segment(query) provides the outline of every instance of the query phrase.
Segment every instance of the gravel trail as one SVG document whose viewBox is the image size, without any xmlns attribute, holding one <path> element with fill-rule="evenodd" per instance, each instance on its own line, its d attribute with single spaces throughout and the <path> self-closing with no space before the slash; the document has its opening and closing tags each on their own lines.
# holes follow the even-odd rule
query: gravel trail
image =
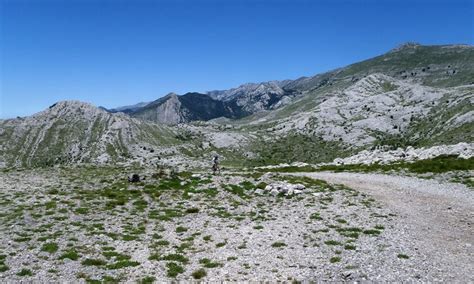
<svg viewBox="0 0 474 284">
<path fill-rule="evenodd" d="M 447 183 L 410 177 L 378 174 L 343 173 L 320 172 L 316 173 L 299 173 L 295 174 L 323 180 L 335 184 L 342 184 L 372 196 L 390 209 L 398 214 L 398 225 L 395 231 L 400 238 L 400 244 L 405 243 L 415 249 L 420 259 L 419 265 L 427 268 L 426 273 L 433 273 L 438 280 L 449 281 L 469 282 L 474 281 L 472 273 L 474 269 L 474 233 L 473 229 L 474 215 L 474 192 L 461 184 Z M 437 272 L 432 271 L 434 268 Z"/>
</svg>

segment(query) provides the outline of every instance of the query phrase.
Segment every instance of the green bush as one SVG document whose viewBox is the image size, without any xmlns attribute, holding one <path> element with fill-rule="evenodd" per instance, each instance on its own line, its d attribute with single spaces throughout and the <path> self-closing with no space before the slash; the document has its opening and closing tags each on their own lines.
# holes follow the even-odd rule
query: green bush
<svg viewBox="0 0 474 284">
<path fill-rule="evenodd" d="M 275 242 L 270 246 L 277 248 L 288 246 L 283 242 Z"/>
<path fill-rule="evenodd" d="M 45 243 L 44 245 L 43 243 L 43 247 L 42 245 L 41 251 L 43 251 L 51 253 L 55 253 L 58 249 L 58 245 L 55 243 Z"/>
<path fill-rule="evenodd" d="M 205 270 L 206 269 L 201 268 L 197 270 L 196 270 L 192 273 L 192 277 L 195 279 L 200 279 L 206 276 L 207 274 Z"/>
<path fill-rule="evenodd" d="M 184 272 L 184 268 L 178 264 L 173 262 L 170 262 L 166 264 L 167 269 L 167 276 L 170 277 L 175 277 L 179 274 Z"/>
<path fill-rule="evenodd" d="M 106 264 L 107 263 L 103 260 L 99 259 L 89 259 L 89 258 L 82 261 L 81 264 L 87 266 L 102 266 Z"/>
<path fill-rule="evenodd" d="M 77 251 L 73 250 L 69 250 L 65 252 L 58 258 L 60 259 L 64 259 L 77 260 L 79 257 L 79 253 L 78 255 Z"/>
<path fill-rule="evenodd" d="M 193 213 L 197 213 L 199 212 L 199 208 L 188 208 L 187 210 L 186 208 L 186 213 L 192 214 Z"/>
<path fill-rule="evenodd" d="M 23 269 L 16 274 L 16 275 L 21 276 L 32 276 L 33 274 L 31 270 L 23 268 Z"/>
<path fill-rule="evenodd" d="M 189 259 L 183 255 L 179 254 L 169 254 L 161 257 L 162 260 L 173 261 L 184 263 L 188 263 Z"/>
</svg>

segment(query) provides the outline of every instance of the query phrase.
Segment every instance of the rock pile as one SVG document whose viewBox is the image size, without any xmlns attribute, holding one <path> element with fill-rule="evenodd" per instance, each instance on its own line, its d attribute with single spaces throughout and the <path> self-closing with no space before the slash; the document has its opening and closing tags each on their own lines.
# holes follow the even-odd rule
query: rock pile
<svg viewBox="0 0 474 284">
<path fill-rule="evenodd" d="M 256 194 L 260 194 L 264 192 L 268 192 L 272 195 L 275 196 L 281 193 L 287 196 L 290 196 L 300 194 L 304 192 L 305 186 L 301 184 L 293 184 L 285 182 L 277 182 L 279 183 L 275 183 L 267 185 L 264 189 L 265 190 L 256 190 Z"/>
</svg>

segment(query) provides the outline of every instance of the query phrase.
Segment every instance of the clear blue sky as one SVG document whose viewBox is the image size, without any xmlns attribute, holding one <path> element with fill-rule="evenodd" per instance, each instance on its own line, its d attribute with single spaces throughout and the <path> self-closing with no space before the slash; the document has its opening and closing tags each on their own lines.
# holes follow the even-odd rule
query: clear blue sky
<svg viewBox="0 0 474 284">
<path fill-rule="evenodd" d="M 170 92 L 182 94 L 189 91 L 203 91 L 231 88 L 243 83 L 295 78 L 312 75 L 381 54 L 403 42 L 414 41 L 424 44 L 474 43 L 474 0 L 429 0 L 293 1 L 223 1 L 212 1 L 90 0 L 0 0 L 1 20 L 1 89 L 0 118 L 29 115 L 41 110 L 57 101 L 73 99 L 91 102 L 96 105 L 111 107 L 153 100 Z"/>
</svg>

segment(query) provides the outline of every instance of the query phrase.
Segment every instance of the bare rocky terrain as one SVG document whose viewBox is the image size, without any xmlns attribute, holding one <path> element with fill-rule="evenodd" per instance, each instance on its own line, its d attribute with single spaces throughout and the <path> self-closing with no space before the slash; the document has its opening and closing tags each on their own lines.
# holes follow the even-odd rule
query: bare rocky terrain
<svg viewBox="0 0 474 284">
<path fill-rule="evenodd" d="M 326 172 L 293 174 L 254 172 L 245 173 L 229 172 L 218 175 L 137 168 L 107 167 L 58 167 L 50 169 L 12 170 L 0 174 L 1 205 L 0 210 L 0 279 L 4 282 L 32 281 L 37 282 L 135 282 L 203 279 L 207 281 L 422 281 L 471 281 L 473 250 L 472 246 L 473 192 L 462 185 L 414 178 L 373 174 L 333 173 Z M 272 194 L 267 188 L 284 183 L 302 188 L 298 195 Z M 144 180 L 138 183 L 128 183 L 126 177 L 131 171 L 140 173 Z"/>
<path fill-rule="evenodd" d="M 341 184 L 372 196 L 386 207 L 397 213 L 398 225 L 401 232 L 400 241 L 404 239 L 412 243 L 419 258 L 425 259 L 424 268 L 431 267 L 428 274 L 434 273 L 432 280 L 444 281 L 467 282 L 474 281 L 469 276 L 474 268 L 473 262 L 474 258 L 474 237 L 473 233 L 474 209 L 474 196 L 473 191 L 460 184 L 421 179 L 413 177 L 384 175 L 377 174 L 335 173 L 320 172 L 301 175 L 324 180 L 332 184 Z"/>
</svg>

